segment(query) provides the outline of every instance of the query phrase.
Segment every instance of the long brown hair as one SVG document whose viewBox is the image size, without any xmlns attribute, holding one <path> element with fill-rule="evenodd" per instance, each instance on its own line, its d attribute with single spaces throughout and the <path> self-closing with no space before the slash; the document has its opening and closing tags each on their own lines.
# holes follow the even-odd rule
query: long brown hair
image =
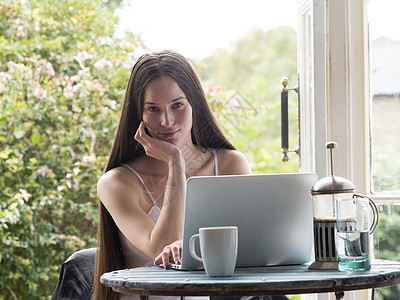
<svg viewBox="0 0 400 300">
<path fill-rule="evenodd" d="M 179 54 L 171 51 L 164 51 L 152 54 L 146 54 L 140 57 L 134 66 L 127 85 L 119 123 L 107 164 L 104 171 L 106 172 L 145 153 L 143 147 L 133 138 L 142 120 L 144 91 L 149 82 L 164 75 L 172 77 L 179 85 L 192 107 L 193 115 L 193 124 L 191 132 L 192 142 L 203 150 L 210 148 L 216 148 L 235 149 L 233 145 L 229 142 L 220 129 L 207 102 L 203 89 L 197 76 L 188 60 Z M 100 283 L 100 278 L 103 273 L 108 272 L 126 267 L 121 251 L 121 247 L 119 239 L 119 230 L 110 214 L 100 201 L 100 215 L 98 227 L 98 235 L 93 299 L 119 299 L 119 295 Z"/>
</svg>

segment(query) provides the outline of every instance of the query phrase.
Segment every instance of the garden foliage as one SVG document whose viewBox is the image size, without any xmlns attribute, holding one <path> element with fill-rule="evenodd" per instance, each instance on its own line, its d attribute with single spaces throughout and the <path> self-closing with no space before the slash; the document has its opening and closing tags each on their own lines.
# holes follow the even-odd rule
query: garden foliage
<svg viewBox="0 0 400 300">
<path fill-rule="evenodd" d="M 96 184 L 105 164 L 116 126 L 120 105 L 127 79 L 137 55 L 135 51 L 141 44 L 139 39 L 129 34 L 123 41 L 114 38 L 115 27 L 118 21 L 109 7 L 100 0 L 75 0 L 61 1 L 39 0 L 0 0 L 0 9 L 0 201 L 0 298 L 37 299 L 51 295 L 56 284 L 61 264 L 70 254 L 81 248 L 94 247 L 97 224 L 97 207 Z"/>
<path fill-rule="evenodd" d="M 230 49 L 217 49 L 212 56 L 201 61 L 200 76 L 205 86 L 211 86 L 210 92 L 218 96 L 210 99 L 222 98 L 224 101 L 217 101 L 218 106 L 226 106 L 218 115 L 220 121 L 234 145 L 244 153 L 249 161 L 254 173 L 266 173 L 299 172 L 299 162 L 298 155 L 292 152 L 289 153 L 290 161 L 282 164 L 281 157 L 281 116 L 280 105 L 281 77 L 288 77 L 290 89 L 297 85 L 297 32 L 291 27 L 282 26 L 265 32 L 259 28 L 254 28 L 241 38 L 232 43 Z M 299 144 L 297 94 L 293 91 L 289 91 L 289 149 L 295 149 Z"/>
</svg>

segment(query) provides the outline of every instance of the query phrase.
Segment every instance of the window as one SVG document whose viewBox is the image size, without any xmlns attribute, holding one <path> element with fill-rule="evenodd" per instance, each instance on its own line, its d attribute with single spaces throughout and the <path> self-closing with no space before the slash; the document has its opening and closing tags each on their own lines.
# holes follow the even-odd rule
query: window
<svg viewBox="0 0 400 300">
<path fill-rule="evenodd" d="M 396 12 L 396 7 L 400 5 L 397 0 L 369 0 L 368 5 L 368 14 L 370 33 L 371 91 L 372 112 L 371 129 L 371 139 L 372 143 L 371 148 L 372 157 L 371 168 L 371 191 L 374 193 L 400 193 L 400 158 L 396 152 L 400 147 L 400 137 L 398 133 L 400 126 L 400 119 L 397 114 L 400 110 L 400 36 L 399 31 L 394 29 L 400 27 L 400 20 Z"/>
<path fill-rule="evenodd" d="M 371 161 L 370 184 L 371 196 L 379 203 L 380 215 L 380 223 L 374 235 L 374 253 L 376 258 L 395 260 L 400 260 L 398 243 L 400 236 L 400 203 L 398 202 L 400 190 L 400 157 L 395 150 L 400 149 L 400 137 L 398 133 L 400 126 L 400 119 L 398 115 L 400 108 L 400 35 L 395 28 L 399 28 L 400 20 L 395 12 L 399 6 L 398 0 L 368 0 L 368 16 L 370 39 L 370 73 L 371 79 L 370 92 L 371 114 Z M 377 299 L 393 299 L 400 296 L 400 285 L 377 290 Z"/>
<path fill-rule="evenodd" d="M 308 119 L 315 124 L 315 169 L 321 178 L 327 175 L 327 159 L 324 148 L 324 142 L 331 140 L 338 142 L 339 148 L 334 155 L 335 174 L 349 179 L 355 184 L 357 192 L 369 195 L 380 205 L 381 220 L 374 237 L 375 257 L 396 260 L 400 251 L 397 250 L 400 228 L 399 192 L 400 188 L 400 170 L 397 166 L 398 159 L 396 154 L 399 144 L 395 144 L 400 126 L 396 117 L 393 122 L 389 122 L 390 112 L 398 112 L 391 105 L 399 105 L 399 92 L 388 89 L 400 76 L 395 74 L 389 78 L 388 75 L 399 70 L 396 66 L 399 60 L 389 56 L 395 48 L 398 43 L 394 41 L 383 47 L 381 42 L 388 43 L 385 39 L 376 40 L 375 32 L 378 25 L 387 30 L 399 28 L 399 20 L 395 13 L 399 1 L 368 0 L 356 1 L 348 0 L 334 1 L 310 0 L 313 8 L 313 26 L 311 35 L 314 40 L 313 45 L 314 74 L 313 79 L 314 98 L 308 99 L 314 104 L 315 114 L 308 115 Z M 376 299 L 390 299 L 399 294 L 397 286 L 377 292 Z M 367 293 L 362 296 L 351 294 L 349 299 L 366 299 Z M 390 68 L 385 72 L 386 62 L 381 58 L 390 59 Z M 381 79 L 380 72 L 385 76 L 386 80 Z M 377 15 L 384 8 L 384 15 Z M 382 51 L 390 51 L 383 56 Z M 385 122 L 381 122 L 383 113 Z"/>
</svg>

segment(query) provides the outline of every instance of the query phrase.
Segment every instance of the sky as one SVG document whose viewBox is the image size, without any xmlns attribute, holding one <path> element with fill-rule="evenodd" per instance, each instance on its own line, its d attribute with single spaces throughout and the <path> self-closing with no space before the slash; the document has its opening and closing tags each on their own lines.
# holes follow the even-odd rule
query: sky
<svg viewBox="0 0 400 300">
<path fill-rule="evenodd" d="M 254 27 L 257 26 L 265 30 L 273 29 L 281 25 L 288 25 L 297 30 L 298 26 L 298 0 L 194 0 L 124 0 L 123 9 L 119 9 L 117 13 L 122 18 L 120 28 L 131 31 L 135 34 L 141 34 L 142 38 L 151 51 L 157 51 L 167 49 L 178 51 L 185 56 L 194 59 L 203 58 L 211 55 L 216 48 L 227 48 L 232 43 Z M 373 25 L 370 29 L 370 35 L 373 40 L 380 37 L 384 31 L 386 36 L 400 41 L 400 19 L 398 15 L 400 8 L 400 0 L 368 0 L 369 18 Z"/>
<path fill-rule="evenodd" d="M 203 0 L 199 1 L 189 0 L 153 0 L 149 1 L 141 0 L 125 0 L 123 8 L 117 12 L 121 19 L 121 27 L 135 33 L 140 33 L 146 45 L 153 51 L 168 49 L 177 51 L 190 58 L 203 58 L 211 55 L 216 48 L 227 47 L 234 41 L 256 26 L 266 30 L 274 28 L 280 25 L 288 25 L 297 30 L 297 0 L 248 0 L 244 1 L 234 0 Z"/>
<path fill-rule="evenodd" d="M 368 16 L 370 24 L 369 28 L 370 34 L 371 39 L 376 39 L 382 36 L 384 36 L 395 40 L 400 41 L 400 20 L 399 16 L 400 6 L 400 0 L 368 0 Z"/>
</svg>

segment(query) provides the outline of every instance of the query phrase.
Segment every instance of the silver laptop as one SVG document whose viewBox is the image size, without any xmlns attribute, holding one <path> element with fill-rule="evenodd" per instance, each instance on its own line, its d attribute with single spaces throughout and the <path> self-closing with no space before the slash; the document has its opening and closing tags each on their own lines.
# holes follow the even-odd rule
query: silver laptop
<svg viewBox="0 0 400 300">
<path fill-rule="evenodd" d="M 170 267 L 186 270 L 203 269 L 202 264 L 191 257 L 188 246 L 190 237 L 198 232 L 199 227 L 238 225 L 238 254 L 236 267 L 245 267 L 300 264 L 310 262 L 312 247 L 312 222 L 313 218 L 310 192 L 313 185 L 318 179 L 316 173 L 297 173 L 293 174 L 234 175 L 228 176 L 210 176 L 192 177 L 187 180 L 187 187 L 182 257 L 182 265 L 174 265 Z M 198 244 L 197 246 L 197 253 L 200 253 Z"/>
</svg>

